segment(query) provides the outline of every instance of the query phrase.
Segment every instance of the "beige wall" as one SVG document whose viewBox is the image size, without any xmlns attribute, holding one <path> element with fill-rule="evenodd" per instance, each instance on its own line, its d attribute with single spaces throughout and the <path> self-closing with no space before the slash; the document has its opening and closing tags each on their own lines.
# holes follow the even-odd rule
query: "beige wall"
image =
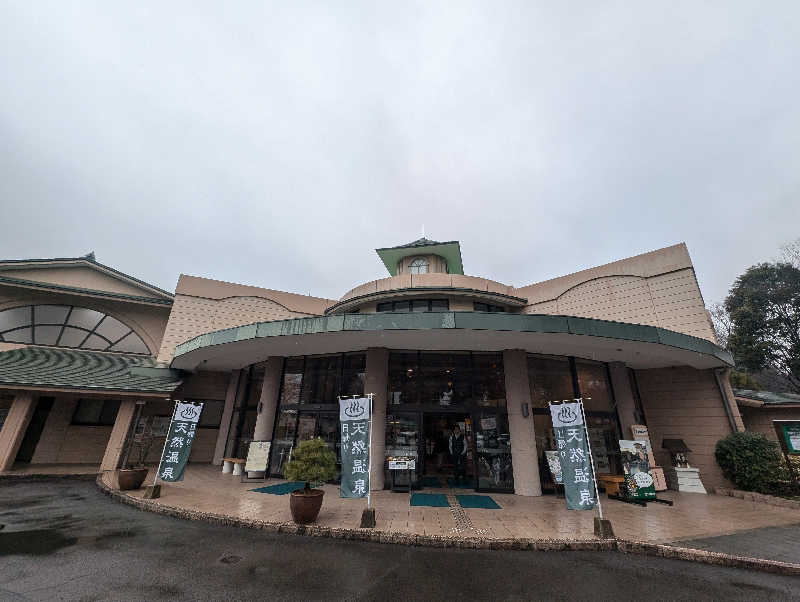
<svg viewBox="0 0 800 602">
<path fill-rule="evenodd" d="M 752 407 L 740 406 L 739 408 L 746 430 L 762 434 L 772 441 L 777 441 L 777 437 L 773 425 L 773 420 L 796 420 L 800 421 L 800 407 L 788 408 L 783 408 L 764 406 L 758 408 Z"/>
<path fill-rule="evenodd" d="M 523 313 L 561 314 L 657 326 L 716 342 L 687 248 L 684 243 L 517 289 L 515 295 L 527 297 L 529 303 Z"/>
<path fill-rule="evenodd" d="M 428 273 L 447 273 L 447 263 L 445 259 L 437 255 L 430 255 L 420 254 L 406 257 L 399 261 L 397 273 L 399 275 L 408 273 L 408 269 L 411 263 L 416 259 L 422 257 L 429 263 Z"/>
<path fill-rule="evenodd" d="M 47 304 L 61 304 L 81 306 L 108 314 L 132 328 L 143 340 L 154 356 L 158 351 L 170 311 L 170 306 L 158 306 L 78 295 L 35 290 L 8 286 L 0 284 L 0 311 L 24 305 Z"/>
<path fill-rule="evenodd" d="M 91 267 L 76 265 L 67 267 L 27 268 L 16 267 L 12 269 L 0 264 L 0 274 L 6 277 L 33 281 L 122 294 L 162 299 L 166 296 L 157 293 L 148 287 L 142 287 Z"/>
<path fill-rule="evenodd" d="M 159 361 L 170 362 L 176 345 L 204 333 L 252 323 L 321 314 L 334 301 L 312 297 L 182 275 L 179 280 L 175 299 L 158 356 Z"/>
<path fill-rule="evenodd" d="M 647 424 L 657 463 L 666 468 L 670 466 L 669 454 L 661 448 L 663 438 L 681 438 L 692 451 L 688 456 L 691 465 L 700 469 L 701 479 L 708 490 L 720 486 L 731 486 L 724 478 L 714 458 L 714 451 L 717 440 L 731 434 L 732 430 L 713 371 L 680 367 L 635 371 Z M 733 416 L 738 419 L 738 411 Z"/>
</svg>

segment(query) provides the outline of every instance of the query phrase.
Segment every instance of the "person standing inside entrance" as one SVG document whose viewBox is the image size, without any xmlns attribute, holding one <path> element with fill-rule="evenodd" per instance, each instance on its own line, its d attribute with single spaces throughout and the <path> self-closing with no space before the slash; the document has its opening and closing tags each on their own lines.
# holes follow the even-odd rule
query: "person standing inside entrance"
<svg viewBox="0 0 800 602">
<path fill-rule="evenodd" d="M 452 463 L 454 467 L 454 475 L 456 482 L 460 483 L 465 477 L 465 462 L 467 447 L 465 437 L 461 432 L 460 428 L 457 424 L 453 429 L 452 433 L 449 439 L 449 450 Z"/>
</svg>

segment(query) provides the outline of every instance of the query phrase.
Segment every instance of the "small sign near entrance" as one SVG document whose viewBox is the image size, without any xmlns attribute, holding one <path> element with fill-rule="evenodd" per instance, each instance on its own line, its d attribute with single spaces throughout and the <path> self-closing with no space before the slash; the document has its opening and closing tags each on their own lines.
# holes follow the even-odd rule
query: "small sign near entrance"
<svg viewBox="0 0 800 602">
<path fill-rule="evenodd" d="M 271 441 L 250 441 L 245 467 L 245 472 L 265 472 L 267 468 Z"/>
<path fill-rule="evenodd" d="M 415 470 L 416 462 L 414 458 L 391 458 L 388 462 L 390 470 Z"/>
</svg>

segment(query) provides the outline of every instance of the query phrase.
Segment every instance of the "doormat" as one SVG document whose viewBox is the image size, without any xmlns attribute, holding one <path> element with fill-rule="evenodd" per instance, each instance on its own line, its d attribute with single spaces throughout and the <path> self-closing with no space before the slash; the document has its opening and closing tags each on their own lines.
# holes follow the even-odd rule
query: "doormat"
<svg viewBox="0 0 800 602">
<path fill-rule="evenodd" d="M 434 488 L 442 486 L 440 477 L 436 476 L 422 476 L 422 485 L 425 487 L 434 487 Z"/>
<path fill-rule="evenodd" d="M 306 482 L 288 482 L 249 490 L 255 492 L 277 495 L 284 495 L 304 488 Z"/>
<path fill-rule="evenodd" d="M 410 506 L 444 507 L 449 507 L 446 494 L 435 494 L 415 493 L 411 495 Z"/>
<path fill-rule="evenodd" d="M 475 489 L 474 484 L 466 480 L 459 482 L 453 477 L 448 477 L 447 483 L 450 488 L 465 489 Z"/>
<path fill-rule="evenodd" d="M 502 508 L 489 496 L 481 495 L 455 495 L 460 505 L 464 508 L 500 509 Z"/>
</svg>

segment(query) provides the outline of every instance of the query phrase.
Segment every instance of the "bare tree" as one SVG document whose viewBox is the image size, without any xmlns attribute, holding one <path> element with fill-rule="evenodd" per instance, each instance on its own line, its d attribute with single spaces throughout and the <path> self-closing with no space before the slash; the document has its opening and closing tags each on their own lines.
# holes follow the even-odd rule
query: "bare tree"
<svg viewBox="0 0 800 602">
<path fill-rule="evenodd" d="M 800 237 L 794 241 L 786 244 L 781 247 L 781 259 L 783 262 L 792 264 L 796 268 L 800 269 Z"/>
<path fill-rule="evenodd" d="M 732 326 L 730 316 L 722 303 L 714 302 L 708 309 L 718 344 L 722 347 L 727 349 Z"/>
</svg>

